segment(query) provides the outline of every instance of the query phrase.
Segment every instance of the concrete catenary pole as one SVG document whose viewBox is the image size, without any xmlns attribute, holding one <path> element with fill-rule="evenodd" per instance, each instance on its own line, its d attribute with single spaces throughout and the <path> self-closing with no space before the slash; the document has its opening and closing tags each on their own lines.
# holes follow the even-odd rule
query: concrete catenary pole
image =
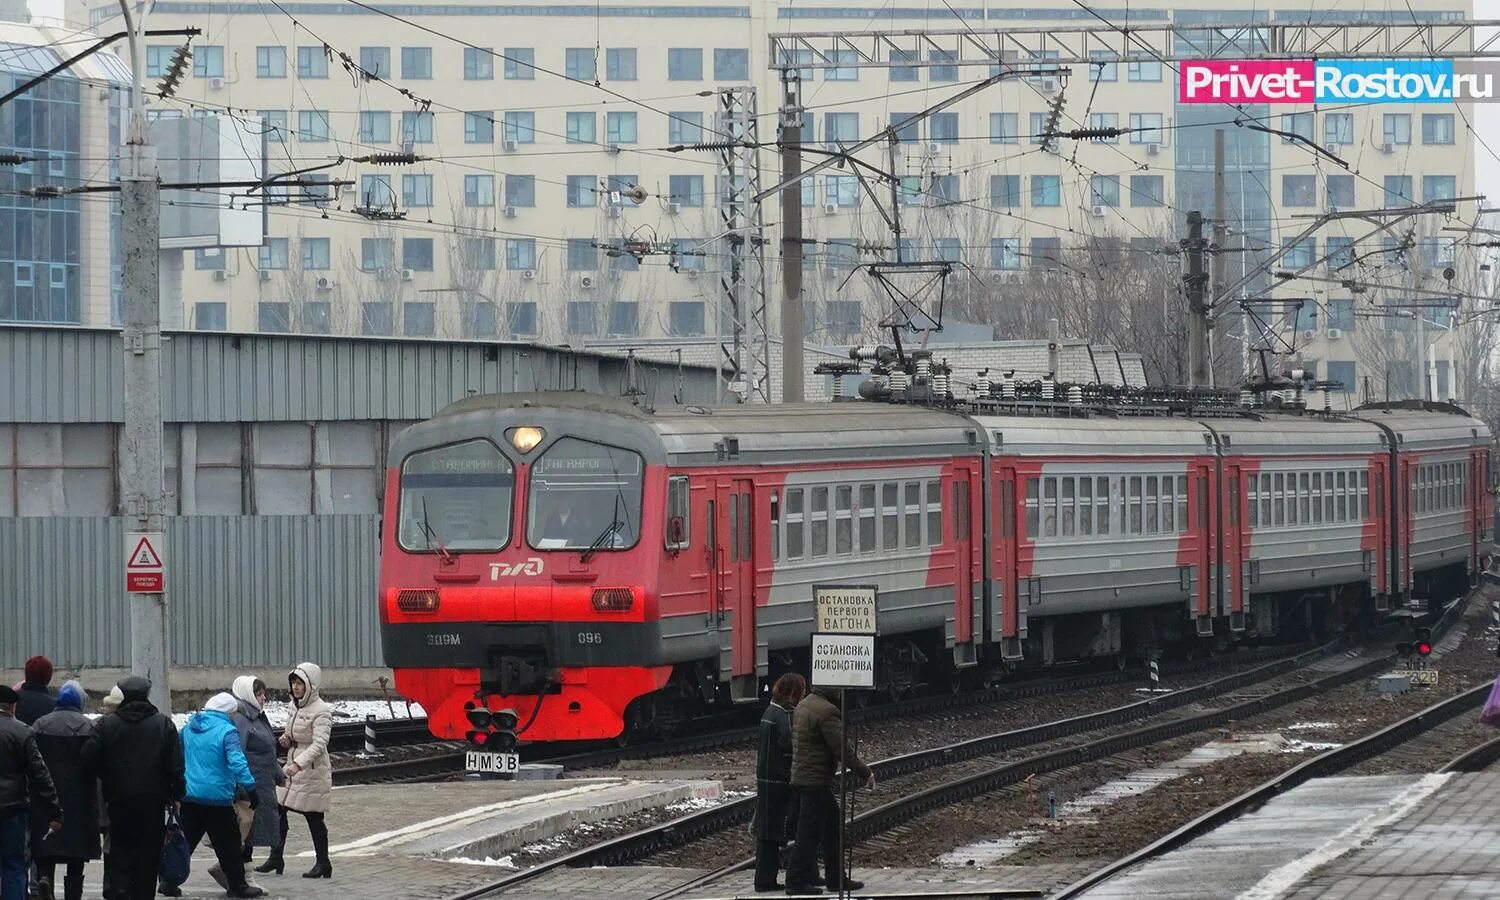
<svg viewBox="0 0 1500 900">
<path fill-rule="evenodd" d="M 803 260 L 802 227 L 802 185 L 800 181 L 783 190 L 781 198 L 782 220 L 782 237 L 783 297 L 781 307 L 782 356 L 782 403 L 801 403 L 804 399 L 804 323 L 802 293 Z M 793 66 L 782 70 L 783 96 L 780 125 L 782 180 L 792 178 L 801 173 L 801 134 L 803 113 L 800 102 L 801 88 L 800 71 Z"/>
<path fill-rule="evenodd" d="M 124 302 L 123 333 L 124 420 L 121 453 L 121 490 L 127 531 L 164 532 L 163 426 L 161 405 L 159 255 L 159 181 L 155 150 L 148 144 L 144 105 L 145 48 L 143 42 L 148 5 L 142 3 L 138 17 L 130 7 L 130 0 L 119 0 L 129 34 L 133 78 L 130 119 L 121 165 L 121 192 Z M 129 594 L 131 670 L 152 680 L 151 702 L 161 711 L 170 712 L 167 594 Z"/>
<path fill-rule="evenodd" d="M 1217 128 L 1214 133 L 1214 222 L 1212 228 L 1212 239 L 1216 247 L 1210 261 L 1212 273 L 1212 289 L 1209 300 L 1210 308 L 1215 316 L 1219 315 L 1225 299 L 1228 225 L 1225 143 L 1225 131 Z M 1247 329 L 1241 334 L 1242 354 L 1248 360 L 1249 335 Z M 1210 378 L 1214 376 L 1213 361 L 1209 359 L 1208 366 Z M 1248 324 L 1248 318 L 1242 318 L 1242 323 Z"/>
</svg>

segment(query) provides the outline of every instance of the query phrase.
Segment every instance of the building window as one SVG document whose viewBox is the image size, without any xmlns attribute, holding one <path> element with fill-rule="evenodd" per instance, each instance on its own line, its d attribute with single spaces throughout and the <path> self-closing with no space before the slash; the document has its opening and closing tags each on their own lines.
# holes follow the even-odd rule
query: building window
<svg viewBox="0 0 1500 900">
<path fill-rule="evenodd" d="M 1159 113 L 1131 113 L 1128 118 L 1128 124 L 1131 131 L 1130 144 L 1163 144 L 1162 128 L 1163 124 L 1163 115 Z"/>
<path fill-rule="evenodd" d="M 268 142 L 284 142 L 288 139 L 290 131 L 289 127 L 288 114 L 287 110 L 260 110 L 256 113 L 264 122 L 265 132 Z"/>
<path fill-rule="evenodd" d="M 493 302 L 485 301 L 480 301 L 473 306 L 470 334 L 477 337 L 492 337 L 496 334 L 498 323 L 497 307 Z"/>
<path fill-rule="evenodd" d="M 637 52 L 635 48 L 607 48 L 606 53 L 606 81 L 637 81 Z"/>
<path fill-rule="evenodd" d="M 566 239 L 567 268 L 571 271 L 596 271 L 598 267 L 598 250 L 592 238 Z"/>
<path fill-rule="evenodd" d="M 566 205 L 571 208 L 585 208 L 597 205 L 596 196 L 595 177 L 588 175 L 567 175 L 565 189 L 566 197 Z"/>
<path fill-rule="evenodd" d="M 829 337 L 838 340 L 852 340 L 862 332 L 861 305 L 859 301 L 841 300 L 829 300 L 826 305 L 826 315 L 825 330 Z M 849 488 L 845 486 L 839 489 L 846 492 Z"/>
<path fill-rule="evenodd" d="M 597 115 L 592 112 L 578 112 L 570 111 L 565 114 L 566 134 L 567 143 L 584 144 L 597 144 Z"/>
<path fill-rule="evenodd" d="M 361 143 L 389 143 L 391 139 L 391 116 L 389 111 L 362 111 L 359 115 L 359 139 Z"/>
<path fill-rule="evenodd" d="M 298 137 L 301 142 L 327 142 L 329 138 L 329 121 L 327 112 L 320 110 L 303 110 L 298 112 Z"/>
<path fill-rule="evenodd" d="M 534 270 L 536 266 L 536 239 L 527 238 L 523 239 L 506 239 L 506 270 L 515 271 Z"/>
<path fill-rule="evenodd" d="M 303 238 L 301 242 L 302 254 L 302 267 L 306 270 L 321 271 L 331 269 L 331 251 L 329 238 Z"/>
<path fill-rule="evenodd" d="M 1148 58 L 1138 54 L 1132 54 L 1127 64 L 1127 80 L 1131 82 L 1160 82 L 1162 78 L 1162 64 L 1158 59 Z"/>
<path fill-rule="evenodd" d="M 409 110 L 403 112 L 401 125 L 402 135 L 402 143 L 407 144 L 424 144 L 433 142 L 433 114 L 429 111 L 413 111 Z"/>
<path fill-rule="evenodd" d="M 225 254 L 221 248 L 201 248 L 194 250 L 194 269 L 200 271 L 223 271 L 225 267 Z"/>
<path fill-rule="evenodd" d="M 530 111 L 505 111 L 504 116 L 504 140 L 511 143 L 526 144 L 535 143 L 535 114 Z"/>
<path fill-rule="evenodd" d="M 362 70 L 378 78 L 390 78 L 393 74 L 390 48 L 385 46 L 369 46 L 359 48 L 359 65 Z"/>
<path fill-rule="evenodd" d="M 1060 207 L 1060 176 L 1052 175 L 1032 175 L 1031 180 L 1031 207 Z"/>
<path fill-rule="evenodd" d="M 1345 145 L 1354 143 L 1354 132 L 1353 113 L 1330 113 L 1325 115 L 1325 143 L 1329 145 Z"/>
<path fill-rule="evenodd" d="M 565 48 L 565 76 L 570 79 L 591 83 L 597 79 L 597 63 L 594 48 Z"/>
<path fill-rule="evenodd" d="M 1089 114 L 1088 127 L 1092 129 L 1098 129 L 1110 132 L 1117 132 L 1119 127 L 1119 118 L 1118 113 L 1110 112 L 1098 112 Z M 1089 142 L 1108 144 L 1118 143 L 1118 135 L 1110 135 L 1089 138 Z"/>
<path fill-rule="evenodd" d="M 1456 196 L 1456 177 L 1451 175 L 1423 175 L 1422 180 L 1422 195 L 1424 203 L 1428 203 L 1447 200 L 1453 200 Z"/>
<path fill-rule="evenodd" d="M 990 197 L 991 205 L 996 208 L 1015 208 L 1021 205 L 1020 175 L 991 175 L 990 180 Z"/>
<path fill-rule="evenodd" d="M 1033 112 L 1029 114 L 1029 124 L 1028 128 L 1030 143 L 1036 145 L 1044 143 L 1044 136 L 1047 132 L 1046 113 Z"/>
<path fill-rule="evenodd" d="M 825 142 L 831 145 L 841 144 L 850 145 L 859 141 L 859 113 L 843 112 L 829 112 L 824 115 L 824 130 Z"/>
<path fill-rule="evenodd" d="M 637 113 L 632 112 L 606 112 L 606 142 L 612 145 L 633 144 L 638 142 L 637 123 Z"/>
<path fill-rule="evenodd" d="M 256 78 L 274 79 L 285 78 L 287 74 L 287 55 L 285 46 L 259 46 L 256 50 Z"/>
<path fill-rule="evenodd" d="M 702 143 L 704 139 L 703 112 L 670 112 L 668 116 L 668 143 L 674 145 L 693 144 Z"/>
<path fill-rule="evenodd" d="M 509 207 L 531 208 L 535 206 L 535 175 L 506 175 L 504 183 L 505 191 L 505 205 Z"/>
<path fill-rule="evenodd" d="M 1330 236 L 1326 238 L 1327 264 L 1330 273 L 1336 272 L 1353 264 L 1354 258 L 1353 239 L 1345 236 Z"/>
<path fill-rule="evenodd" d="M 535 335 L 539 333 L 536 302 L 531 301 L 519 301 L 506 304 L 508 332 L 513 335 Z"/>
<path fill-rule="evenodd" d="M 1346 332 L 1354 330 L 1356 321 L 1354 313 L 1354 301 L 1351 299 L 1331 300 L 1329 306 L 1328 327 L 1340 329 Z"/>
<path fill-rule="evenodd" d="M 918 68 L 911 66 L 892 65 L 889 69 L 889 79 L 893 82 L 915 82 L 919 80 Z M 903 50 L 892 48 L 888 50 L 890 63 L 908 62 L 916 60 L 915 51 Z M 804 75 L 804 82 L 808 80 Z"/>
<path fill-rule="evenodd" d="M 829 62 L 844 64 L 824 70 L 824 80 L 829 81 L 858 81 L 858 69 L 855 64 L 859 63 L 859 52 L 851 48 L 831 49 L 826 55 Z"/>
<path fill-rule="evenodd" d="M 1019 135 L 1018 113 L 991 113 L 990 118 L 990 137 L 991 143 L 1000 144 L 1017 144 Z"/>
<path fill-rule="evenodd" d="M 402 78 L 409 80 L 430 80 L 432 76 L 432 51 L 430 47 L 403 47 L 401 50 Z"/>
<path fill-rule="evenodd" d="M 612 336 L 628 337 L 637 335 L 639 331 L 639 311 L 637 303 L 626 301 L 616 301 L 610 304 L 608 333 Z"/>
<path fill-rule="evenodd" d="M 703 76 L 703 54 L 701 48 L 668 48 L 667 56 L 668 80 L 673 81 L 701 81 Z"/>
<path fill-rule="evenodd" d="M 593 301 L 568 301 L 566 308 L 566 329 L 568 334 L 574 336 L 593 336 L 596 332 L 596 325 L 595 318 L 596 306 Z"/>
<path fill-rule="evenodd" d="M 960 202 L 959 189 L 959 179 L 957 175 L 935 175 L 932 178 L 930 197 L 933 206 L 940 206 Z"/>
<path fill-rule="evenodd" d="M 674 301 L 669 303 L 668 330 L 671 336 L 691 336 L 702 335 L 705 330 L 704 304 L 700 301 Z"/>
<path fill-rule="evenodd" d="M 1103 50 L 1090 51 L 1090 59 L 1089 70 L 1094 82 L 1118 82 L 1118 65 L 1117 58 L 1113 51 Z"/>
<path fill-rule="evenodd" d="M 1454 115 L 1450 113 L 1422 114 L 1422 143 L 1429 145 L 1452 145 L 1455 141 Z"/>
<path fill-rule="evenodd" d="M 674 252 L 676 256 L 675 262 L 682 271 L 702 271 L 706 269 L 707 254 L 711 251 L 711 242 L 702 239 L 690 237 L 674 237 L 672 241 Z"/>
<path fill-rule="evenodd" d="M 435 315 L 434 304 L 430 302 L 404 302 L 402 306 L 403 334 L 412 337 L 432 337 L 435 333 Z"/>
<path fill-rule="evenodd" d="M 698 175 L 671 175 L 669 179 L 669 202 L 677 203 L 681 207 L 690 207 L 696 208 L 704 206 L 704 176 Z"/>
<path fill-rule="evenodd" d="M 1342 209 L 1352 209 L 1355 205 L 1355 184 L 1353 175 L 1331 175 L 1327 176 L 1326 188 L 1328 205 L 1335 210 Z"/>
<path fill-rule="evenodd" d="M 494 140 L 494 125 L 493 114 L 490 110 L 481 112 L 464 112 L 464 142 L 471 144 L 492 144 Z"/>
<path fill-rule="evenodd" d="M 433 189 L 433 176 L 429 174 L 402 175 L 402 204 L 409 208 L 425 208 L 432 207 L 434 202 Z"/>
<path fill-rule="evenodd" d="M 745 49 L 719 48 L 714 50 L 714 60 L 715 80 L 722 82 L 743 82 L 749 80 L 749 51 Z"/>
<path fill-rule="evenodd" d="M 391 255 L 392 245 L 391 239 L 383 238 L 361 238 L 361 270 L 369 272 L 384 271 L 390 269 L 392 259 Z"/>
<path fill-rule="evenodd" d="M 959 127 L 958 114 L 954 112 L 939 112 L 931 115 L 929 119 L 929 136 L 931 141 L 935 143 L 956 144 L 959 140 Z"/>
<path fill-rule="evenodd" d="M 277 333 L 285 333 L 290 331 L 290 306 L 288 302 L 273 302 L 263 301 L 258 303 L 257 330 L 262 332 Z"/>
<path fill-rule="evenodd" d="M 176 48 L 172 46 L 147 46 L 146 53 L 147 77 L 158 78 L 165 76 Z"/>
<path fill-rule="evenodd" d="M 1299 269 L 1311 266 L 1316 257 L 1316 238 L 1308 238 L 1295 242 L 1288 240 L 1283 241 L 1283 247 L 1286 251 L 1281 260 L 1280 268 L 1289 269 Z"/>
<path fill-rule="evenodd" d="M 464 175 L 464 193 L 465 205 L 469 207 L 493 207 L 495 203 L 495 183 L 493 175 Z"/>
<path fill-rule="evenodd" d="M 825 176 L 825 202 L 829 205 L 841 208 L 853 208 L 858 207 L 860 198 L 860 188 L 857 176 L 848 175 L 840 176 Z"/>
<path fill-rule="evenodd" d="M 304 79 L 327 79 L 329 74 L 328 55 L 326 48 L 319 46 L 300 46 L 296 48 L 297 58 L 297 67 L 298 77 Z"/>
<path fill-rule="evenodd" d="M 227 303 L 220 301 L 209 301 L 194 303 L 193 323 L 192 327 L 198 330 L 227 331 Z"/>
<path fill-rule="evenodd" d="M 1388 113 L 1383 115 L 1383 143 L 1394 145 L 1407 145 L 1411 143 L 1411 119 L 1410 114 L 1400 113 Z"/>
<path fill-rule="evenodd" d="M 992 238 L 990 242 L 991 256 L 991 267 L 1000 270 L 1013 270 L 1021 268 L 1020 241 L 1016 238 Z"/>
<path fill-rule="evenodd" d="M 434 263 L 433 238 L 402 238 L 403 268 L 410 269 L 414 271 L 433 271 Z"/>
<path fill-rule="evenodd" d="M 258 261 L 258 267 L 262 270 L 284 270 L 288 268 L 289 260 L 289 238 L 268 238 L 266 243 L 259 248 Z"/>
<path fill-rule="evenodd" d="M 1327 380 L 1340 384 L 1344 393 L 1353 393 L 1357 391 L 1357 364 L 1352 361 L 1328 361 L 1327 366 Z"/>
<path fill-rule="evenodd" d="M 1120 207 L 1120 183 L 1118 175 L 1096 175 L 1090 177 L 1090 205 L 1101 205 L 1107 207 Z"/>
<path fill-rule="evenodd" d="M 392 332 L 392 311 L 390 302 L 366 302 L 362 304 L 361 317 L 361 333 L 368 336 L 389 336 Z"/>
<path fill-rule="evenodd" d="M 934 257 L 939 260 L 956 263 L 962 262 L 962 253 L 960 239 L 956 237 L 938 237 L 933 239 Z"/>
<path fill-rule="evenodd" d="M 365 208 L 377 209 L 389 206 L 396 207 L 396 199 L 391 182 L 391 176 L 383 174 L 361 176 L 360 189 L 360 201 Z"/>
<path fill-rule="evenodd" d="M 1295 143 L 1294 138 L 1288 135 L 1297 135 L 1309 141 L 1314 140 L 1314 130 L 1313 113 L 1309 112 L 1281 114 L 1280 130 L 1284 133 L 1281 139 L 1283 143 Z"/>
<path fill-rule="evenodd" d="M 193 76 L 200 78 L 224 78 L 224 47 L 220 45 L 202 45 L 193 50 Z"/>
<path fill-rule="evenodd" d="M 912 122 L 915 113 L 890 113 L 890 125 L 896 129 L 897 141 L 904 143 L 915 143 L 921 140 L 920 128 L 920 122 Z"/>
<path fill-rule="evenodd" d="M 534 48 L 525 48 L 516 47 L 504 49 L 503 72 L 505 80 L 533 80 L 535 76 L 535 53 Z"/>
<path fill-rule="evenodd" d="M 929 68 L 929 80 L 934 83 L 947 82 L 954 82 L 958 80 L 958 67 L 954 65 L 934 65 Z M 929 55 L 929 61 L 936 63 L 943 63 L 956 61 L 957 55 L 955 51 L 941 50 L 930 50 Z"/>
<path fill-rule="evenodd" d="M 1144 208 L 1160 207 L 1164 205 L 1164 177 L 1159 175 L 1132 175 L 1129 182 L 1130 196 L 1130 206 Z"/>
<path fill-rule="evenodd" d="M 1061 251 L 1061 239 L 1056 237 L 1035 237 L 1030 239 L 1028 257 L 1031 268 L 1053 269 L 1059 267 Z"/>
<path fill-rule="evenodd" d="M 1389 207 L 1407 206 L 1411 204 L 1413 195 L 1412 184 L 1412 177 L 1408 175 L 1385 175 L 1384 180 L 1384 206 Z"/>
<path fill-rule="evenodd" d="M 494 80 L 494 57 L 491 48 L 485 48 L 465 47 L 463 53 L 463 76 L 465 80 Z"/>
<path fill-rule="evenodd" d="M 1316 201 L 1316 175 L 1282 175 L 1282 205 L 1290 207 L 1307 207 L 1314 206 Z"/>
</svg>

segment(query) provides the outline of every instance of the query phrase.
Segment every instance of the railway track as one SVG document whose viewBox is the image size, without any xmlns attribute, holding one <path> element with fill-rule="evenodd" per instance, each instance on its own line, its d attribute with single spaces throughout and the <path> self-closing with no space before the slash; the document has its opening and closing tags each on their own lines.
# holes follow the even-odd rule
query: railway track
<svg viewBox="0 0 1500 900">
<path fill-rule="evenodd" d="M 1217 708 L 997 765 L 981 766 L 961 776 L 886 802 L 854 818 L 849 837 L 852 844 L 930 810 L 989 792 L 1039 773 L 1053 771 L 1254 715 L 1374 673 L 1390 663 L 1388 654 L 1350 665 L 1341 672 L 1278 692 L 1259 693 Z M 1112 728 L 1254 686 L 1348 649 L 1342 638 L 1318 648 L 1192 687 L 1098 712 L 970 739 L 877 761 L 871 765 L 881 780 L 903 777 L 1106 728 Z M 512 889 L 559 867 L 625 865 L 674 849 L 748 821 L 755 804 L 751 796 L 662 823 L 579 850 L 455 896 L 448 900 L 474 900 Z M 713 882 L 754 863 L 743 859 L 662 895 L 669 898 Z M 1455 604 L 1439 623 L 1438 632 L 1445 632 L 1463 605 Z"/>
</svg>

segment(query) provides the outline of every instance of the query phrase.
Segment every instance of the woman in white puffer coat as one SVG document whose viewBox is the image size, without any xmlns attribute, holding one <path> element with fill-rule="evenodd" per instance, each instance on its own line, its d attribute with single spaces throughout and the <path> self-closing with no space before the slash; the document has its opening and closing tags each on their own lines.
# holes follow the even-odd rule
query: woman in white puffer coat
<svg viewBox="0 0 1500 900">
<path fill-rule="evenodd" d="M 281 841 L 265 864 L 256 868 L 257 872 L 281 872 L 284 868 L 283 853 L 288 827 L 288 810 L 297 812 L 306 819 L 315 848 L 316 864 L 302 876 L 308 878 L 331 878 L 332 869 L 328 851 L 329 841 L 324 816 L 331 804 L 333 781 L 328 747 L 332 724 L 331 708 L 319 697 L 320 667 L 305 661 L 289 672 L 288 680 L 293 702 L 293 710 L 280 738 L 280 745 L 288 752 L 284 772 L 287 780 L 276 789 L 279 808 Z"/>
</svg>

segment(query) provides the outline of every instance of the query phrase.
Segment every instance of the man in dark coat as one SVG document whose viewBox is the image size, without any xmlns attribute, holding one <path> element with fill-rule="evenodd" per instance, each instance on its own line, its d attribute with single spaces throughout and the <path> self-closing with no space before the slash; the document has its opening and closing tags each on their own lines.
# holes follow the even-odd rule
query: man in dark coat
<svg viewBox="0 0 1500 900">
<path fill-rule="evenodd" d="M 773 689 L 773 698 L 760 722 L 757 768 L 757 802 L 751 829 L 756 841 L 756 857 L 755 890 L 759 892 L 775 890 L 782 886 L 776 882 L 782 846 L 791 838 L 796 816 L 791 796 L 790 778 L 792 763 L 792 711 L 806 694 L 806 682 L 800 674 L 788 673 L 780 676 Z"/>
<path fill-rule="evenodd" d="M 98 720 L 84 750 L 84 767 L 100 779 L 110 824 L 111 886 L 119 900 L 151 900 L 155 893 L 165 834 L 165 810 L 182 800 L 185 790 L 184 762 L 179 737 L 171 719 L 157 710 L 149 700 L 150 680 L 133 675 L 118 683 L 124 699 L 116 713 Z"/>
<path fill-rule="evenodd" d="M 786 880 L 788 894 L 811 895 L 822 893 L 816 885 L 818 851 L 821 846 L 828 888 L 833 889 L 859 890 L 864 884 L 848 877 L 842 866 L 842 850 L 839 833 L 842 814 L 834 788 L 834 768 L 840 760 L 872 789 L 875 784 L 874 774 L 847 746 L 839 707 L 833 701 L 837 693 L 820 687 L 797 705 L 793 718 L 793 757 L 791 781 L 798 808 L 795 845 L 788 866 Z"/>
<path fill-rule="evenodd" d="M 8 686 L 0 686 L 0 900 L 25 900 L 28 887 L 27 843 L 32 806 L 49 822 L 48 832 L 56 832 L 61 826 L 61 812 L 56 791 L 31 729 L 15 718 L 15 711 L 19 698 L 18 692 Z"/>
<path fill-rule="evenodd" d="M 49 687 L 53 674 L 53 665 L 47 657 L 38 655 L 27 660 L 24 667 L 25 680 L 20 688 L 15 717 L 25 725 L 33 725 L 39 718 L 53 711 L 55 700 Z"/>
<path fill-rule="evenodd" d="M 42 896 L 50 900 L 56 881 L 56 869 L 59 864 L 65 865 L 64 900 L 82 900 L 85 863 L 100 856 L 100 837 L 97 825 L 97 781 L 83 772 L 83 749 L 93 729 L 93 722 L 82 713 L 85 697 L 82 687 L 75 681 L 68 681 L 59 690 L 54 711 L 38 719 L 33 729 L 37 745 L 55 782 L 63 812 L 63 828 L 55 834 L 48 835 L 49 822 L 44 812 L 33 807 L 31 827 L 32 846 Z"/>
</svg>

